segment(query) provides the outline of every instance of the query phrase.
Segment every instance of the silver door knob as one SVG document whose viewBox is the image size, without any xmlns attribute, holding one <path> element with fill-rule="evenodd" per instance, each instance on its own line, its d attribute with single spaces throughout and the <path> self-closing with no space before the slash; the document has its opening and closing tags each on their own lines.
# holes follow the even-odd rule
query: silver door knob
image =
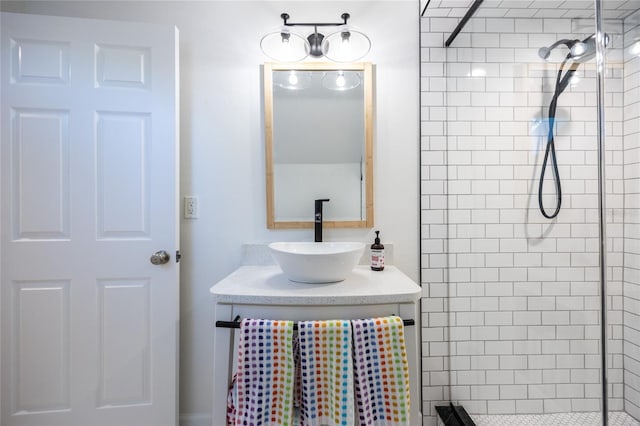
<svg viewBox="0 0 640 426">
<path fill-rule="evenodd" d="M 170 259 L 170 256 L 166 251 L 162 250 L 153 254 L 150 258 L 150 262 L 155 265 L 160 265 L 168 263 Z"/>
</svg>

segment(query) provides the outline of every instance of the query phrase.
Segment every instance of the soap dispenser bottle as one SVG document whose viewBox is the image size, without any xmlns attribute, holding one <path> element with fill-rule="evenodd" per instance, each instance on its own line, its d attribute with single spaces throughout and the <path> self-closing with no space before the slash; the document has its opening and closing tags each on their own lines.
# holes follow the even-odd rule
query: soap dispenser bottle
<svg viewBox="0 0 640 426">
<path fill-rule="evenodd" d="M 381 231 L 375 231 L 376 235 L 374 242 L 370 247 L 371 255 L 371 269 L 375 271 L 380 271 L 384 270 L 384 245 L 380 243 L 379 232 Z"/>
</svg>

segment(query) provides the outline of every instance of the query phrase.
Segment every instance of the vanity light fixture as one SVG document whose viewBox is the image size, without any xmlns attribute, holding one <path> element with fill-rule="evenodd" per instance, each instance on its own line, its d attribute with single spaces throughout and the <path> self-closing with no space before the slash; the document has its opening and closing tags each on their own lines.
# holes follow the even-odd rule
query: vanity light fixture
<svg viewBox="0 0 640 426">
<path fill-rule="evenodd" d="M 371 45 L 369 38 L 362 32 L 347 25 L 350 14 L 344 12 L 341 16 L 343 22 L 333 23 L 296 23 L 288 22 L 290 17 L 286 12 L 279 15 L 283 21 L 282 27 L 265 35 L 262 39 L 260 45 L 264 53 L 274 60 L 286 62 L 296 62 L 304 59 L 309 55 L 315 58 L 325 57 L 330 60 L 337 62 L 352 62 L 362 58 L 369 52 Z M 306 37 L 292 31 L 290 27 L 296 26 L 313 27 L 313 32 Z M 318 31 L 318 27 L 339 27 L 334 31 L 326 36 Z"/>
<path fill-rule="evenodd" d="M 347 72 L 339 70 L 340 71 L 329 71 L 322 77 L 322 84 L 326 89 L 338 91 L 344 91 L 353 89 L 359 86 L 362 80 L 360 74 L 355 71 L 347 71 Z"/>
<path fill-rule="evenodd" d="M 286 73 L 275 73 L 274 76 L 273 83 L 278 86 L 285 89 L 292 90 L 301 90 L 306 89 L 310 87 L 312 83 L 312 76 L 310 72 L 306 71 L 295 70 L 291 70 Z"/>
</svg>

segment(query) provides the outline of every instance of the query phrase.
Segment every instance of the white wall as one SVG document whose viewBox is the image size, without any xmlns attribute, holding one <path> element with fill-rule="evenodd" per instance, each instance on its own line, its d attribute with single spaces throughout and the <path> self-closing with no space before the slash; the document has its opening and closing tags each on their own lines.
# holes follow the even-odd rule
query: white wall
<svg viewBox="0 0 640 426">
<path fill-rule="evenodd" d="M 274 217 L 276 221 L 314 221 L 314 199 L 330 199 L 323 206 L 323 220 L 364 220 L 366 215 L 365 184 L 363 176 L 361 163 L 348 163 L 316 164 L 308 163 L 296 164 L 274 164 L 274 184 L 276 188 L 274 192 Z"/>
<path fill-rule="evenodd" d="M 292 21 L 336 21 L 343 12 L 352 13 L 351 23 L 366 31 L 374 45 L 365 60 L 376 64 L 374 161 L 375 165 L 375 229 L 380 229 L 383 242 L 393 242 L 397 267 L 418 281 L 418 1 L 397 1 L 341 2 L 317 1 L 270 2 L 266 1 L 197 1 L 191 2 L 145 1 L 109 2 L 89 1 L 1 2 L 2 11 L 7 11 L 160 23 L 177 26 L 180 31 L 181 103 L 181 195 L 198 195 L 200 203 L 200 219 L 182 222 L 181 325 L 180 410 L 186 423 L 206 423 L 211 406 L 212 330 L 212 312 L 208 288 L 240 265 L 242 242 L 303 239 L 311 241 L 312 231 L 270 231 L 266 230 L 264 159 L 260 64 L 268 60 L 258 48 L 263 34 L 281 24 L 280 13 L 289 12 Z M 325 230 L 325 239 L 373 241 L 373 230 Z"/>
</svg>

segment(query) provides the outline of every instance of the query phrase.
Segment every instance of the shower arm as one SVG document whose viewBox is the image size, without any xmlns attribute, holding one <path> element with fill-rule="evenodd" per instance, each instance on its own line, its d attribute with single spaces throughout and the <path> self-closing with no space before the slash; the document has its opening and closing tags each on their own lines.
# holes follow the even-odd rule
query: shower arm
<svg viewBox="0 0 640 426">
<path fill-rule="evenodd" d="M 548 47 L 549 50 L 552 50 L 559 46 L 559 45 L 563 44 L 568 48 L 570 49 L 580 40 L 560 39 Z"/>
<path fill-rule="evenodd" d="M 552 50 L 561 45 L 565 45 L 569 50 L 577 43 L 581 40 L 560 39 L 555 42 L 547 47 L 542 47 L 538 50 L 538 54 L 541 59 L 547 59 L 550 55 Z M 566 58 L 568 59 L 571 57 L 570 55 Z"/>
</svg>

